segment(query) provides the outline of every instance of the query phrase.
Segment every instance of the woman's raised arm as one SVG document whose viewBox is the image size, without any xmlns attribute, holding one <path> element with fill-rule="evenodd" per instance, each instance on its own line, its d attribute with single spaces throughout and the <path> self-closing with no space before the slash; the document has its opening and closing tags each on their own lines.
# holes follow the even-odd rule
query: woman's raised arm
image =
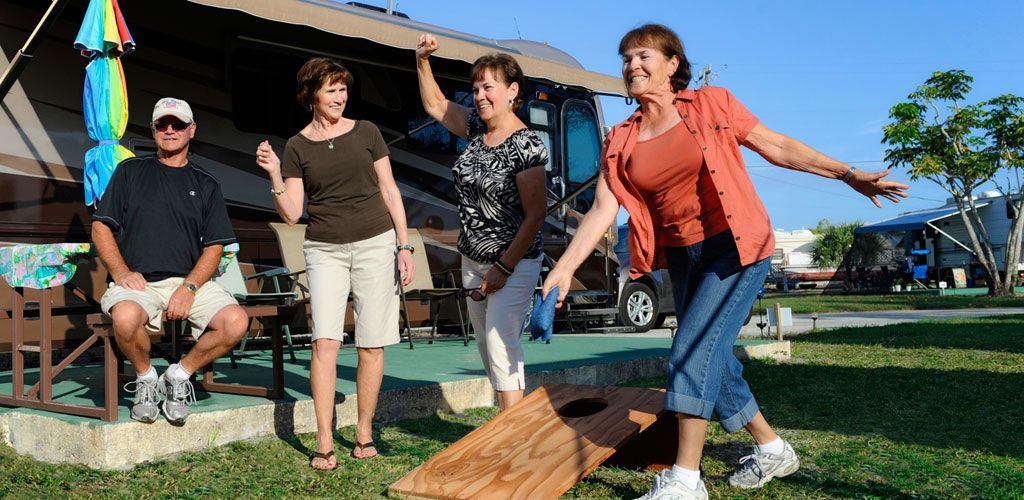
<svg viewBox="0 0 1024 500">
<path fill-rule="evenodd" d="M 468 135 L 468 127 L 467 123 L 470 112 L 469 108 L 462 106 L 447 99 L 439 87 L 433 75 L 429 60 L 430 55 L 440 47 L 435 37 L 429 34 L 422 34 L 419 39 L 416 49 L 416 64 L 420 93 L 423 106 L 427 114 L 442 124 L 453 133 L 465 139 Z"/>
</svg>

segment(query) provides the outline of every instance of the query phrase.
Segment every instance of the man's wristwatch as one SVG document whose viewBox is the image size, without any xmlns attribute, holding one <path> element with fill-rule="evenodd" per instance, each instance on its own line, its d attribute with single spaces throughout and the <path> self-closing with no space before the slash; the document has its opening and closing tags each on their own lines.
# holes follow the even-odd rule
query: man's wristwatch
<svg viewBox="0 0 1024 500">
<path fill-rule="evenodd" d="M 397 251 L 406 250 L 408 250 L 412 255 L 415 251 L 415 248 L 410 244 L 406 244 L 402 245 L 398 245 L 397 247 Z"/>
<path fill-rule="evenodd" d="M 189 282 L 185 281 L 187 282 L 183 282 L 182 286 L 188 291 L 194 295 L 196 295 L 199 289 L 199 288 L 196 284 Z"/>
</svg>

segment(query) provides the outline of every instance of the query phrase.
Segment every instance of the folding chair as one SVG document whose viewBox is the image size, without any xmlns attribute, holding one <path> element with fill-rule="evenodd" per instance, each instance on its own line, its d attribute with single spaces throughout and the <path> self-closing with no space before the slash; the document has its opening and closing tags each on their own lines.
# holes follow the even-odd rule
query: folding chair
<svg viewBox="0 0 1024 500">
<path fill-rule="evenodd" d="M 288 274 L 288 268 L 277 268 L 243 277 L 237 259 L 232 259 L 221 276 L 215 277 L 213 280 L 234 296 L 242 307 L 261 305 L 276 305 L 289 306 L 295 304 L 295 294 L 291 292 L 280 292 L 280 287 L 277 282 L 277 277 Z M 250 293 L 246 285 L 247 280 L 262 280 L 268 278 L 274 281 L 277 292 L 269 293 Z M 289 326 L 285 323 L 282 328 L 289 351 L 291 363 L 297 362 Z M 238 351 L 240 353 L 244 351 L 249 335 L 248 330 L 240 344 Z M 230 354 L 232 368 L 236 368 L 236 353 L 233 349 Z"/>
<path fill-rule="evenodd" d="M 289 225 L 285 223 L 271 222 L 269 226 L 275 234 L 284 266 L 289 271 L 283 275 L 289 277 L 293 284 L 290 291 L 294 293 L 296 302 L 309 302 L 309 287 L 306 272 L 305 258 L 303 252 L 303 243 L 305 239 L 306 224 Z M 275 288 L 275 292 L 280 292 L 280 289 Z"/>
<path fill-rule="evenodd" d="M 443 288 L 435 288 L 434 283 L 435 276 L 445 276 L 446 273 L 431 274 L 422 237 L 417 229 L 410 228 L 408 231 L 410 243 L 414 248 L 413 256 L 415 268 L 414 279 L 409 285 L 407 290 L 399 283 L 401 299 L 401 312 L 410 349 L 414 348 L 414 344 L 408 310 L 407 300 L 426 302 L 430 303 L 431 329 L 431 340 L 427 343 L 432 343 L 436 333 L 441 301 L 451 298 L 455 298 L 464 345 L 468 345 L 468 335 L 462 310 L 462 304 L 458 302 L 458 295 L 460 288 L 454 286 Z"/>
</svg>

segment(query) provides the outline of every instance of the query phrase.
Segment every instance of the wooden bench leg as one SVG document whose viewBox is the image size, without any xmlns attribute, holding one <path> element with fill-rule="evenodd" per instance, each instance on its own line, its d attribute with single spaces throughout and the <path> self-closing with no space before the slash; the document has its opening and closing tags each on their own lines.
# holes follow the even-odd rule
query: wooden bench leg
<svg viewBox="0 0 1024 500">
<path fill-rule="evenodd" d="M 105 400 L 104 407 L 105 413 L 102 419 L 105 421 L 116 421 L 118 417 L 119 375 L 121 364 L 120 359 L 114 346 L 114 341 L 108 336 L 103 337 L 104 363 L 104 396 Z"/>
</svg>

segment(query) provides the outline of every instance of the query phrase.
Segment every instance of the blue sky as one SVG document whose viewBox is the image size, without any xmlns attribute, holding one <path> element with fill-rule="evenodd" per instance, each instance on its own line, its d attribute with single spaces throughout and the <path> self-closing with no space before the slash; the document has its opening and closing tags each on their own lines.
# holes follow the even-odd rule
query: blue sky
<svg viewBox="0 0 1024 500">
<path fill-rule="evenodd" d="M 695 69 L 710 64 L 718 75 L 713 84 L 729 88 L 766 126 L 796 138 L 829 155 L 868 170 L 884 169 L 881 126 L 887 122 L 888 110 L 936 70 L 964 69 L 975 78 L 972 100 L 977 101 L 1005 93 L 1024 95 L 1024 46 L 1020 23 L 1024 22 L 1024 1 L 865 1 L 851 2 L 773 1 L 686 2 L 680 1 L 550 1 L 523 0 L 507 2 L 400 0 L 396 8 L 417 20 L 491 38 L 522 38 L 546 42 L 571 54 L 589 70 L 619 76 L 618 40 L 626 31 L 646 22 L 665 23 L 680 35 Z M 824 217 L 834 222 L 871 221 L 891 217 L 905 211 L 940 206 L 949 195 L 927 180 L 911 183 L 911 199 L 879 209 L 840 182 L 770 166 L 755 153 L 745 152 L 749 171 L 775 227 L 790 230 L 813 226 Z M 632 109 L 621 99 L 602 99 L 606 120 L 610 124 L 625 118 Z M 890 178 L 910 182 L 906 172 L 894 170 Z M 386 5 L 385 0 L 373 0 L 374 5 Z"/>
</svg>

